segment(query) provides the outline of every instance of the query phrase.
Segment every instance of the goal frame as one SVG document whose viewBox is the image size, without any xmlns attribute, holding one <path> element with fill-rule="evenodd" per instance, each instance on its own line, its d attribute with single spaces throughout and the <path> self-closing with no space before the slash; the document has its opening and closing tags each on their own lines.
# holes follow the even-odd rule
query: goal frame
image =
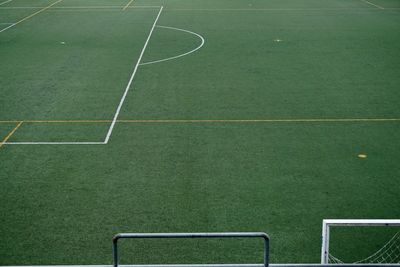
<svg viewBox="0 0 400 267">
<path fill-rule="evenodd" d="M 330 227 L 351 227 L 358 226 L 356 227 L 371 226 L 400 226 L 400 219 L 324 219 L 322 225 L 322 234 L 321 257 L 321 264 L 329 264 L 329 249 L 330 231 Z"/>
</svg>

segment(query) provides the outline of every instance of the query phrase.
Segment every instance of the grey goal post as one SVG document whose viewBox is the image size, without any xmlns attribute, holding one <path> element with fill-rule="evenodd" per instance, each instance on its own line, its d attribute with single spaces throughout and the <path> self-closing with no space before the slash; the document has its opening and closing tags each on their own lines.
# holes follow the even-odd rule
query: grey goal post
<svg viewBox="0 0 400 267">
<path fill-rule="evenodd" d="M 322 227 L 322 234 L 321 257 L 321 264 L 329 264 L 329 258 L 330 254 L 329 250 L 330 236 L 330 227 L 352 227 L 381 226 L 379 227 L 388 226 L 400 226 L 400 219 L 324 219 Z"/>
<path fill-rule="evenodd" d="M 139 239 L 172 238 L 262 238 L 264 241 L 264 258 L 263 267 L 268 267 L 269 263 L 269 237 L 266 233 L 262 232 L 228 232 L 224 233 L 119 233 L 113 237 L 113 266 L 118 267 L 119 263 L 118 250 L 118 239 Z"/>
</svg>

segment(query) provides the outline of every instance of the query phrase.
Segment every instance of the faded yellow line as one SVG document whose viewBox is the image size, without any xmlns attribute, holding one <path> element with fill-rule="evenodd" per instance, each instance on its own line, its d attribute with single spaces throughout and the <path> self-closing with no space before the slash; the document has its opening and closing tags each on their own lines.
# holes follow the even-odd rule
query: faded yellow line
<svg viewBox="0 0 400 267">
<path fill-rule="evenodd" d="M 6 136 L 0 144 L 0 148 L 7 142 L 12 135 L 16 132 L 18 128 L 22 125 L 23 121 L 20 121 L 16 127 Z"/>
<path fill-rule="evenodd" d="M 312 118 L 310 119 L 194 119 L 190 120 L 180 119 L 167 119 L 163 120 L 159 119 L 143 120 L 128 119 L 126 120 L 117 120 L 118 123 L 265 123 L 296 122 L 300 123 L 313 122 L 400 122 L 400 118 L 334 118 L 330 119 L 324 118 Z M 53 124 L 61 123 L 59 124 L 90 123 L 111 123 L 111 120 L 25 120 L 24 123 L 43 123 Z M 0 123 L 6 124 L 7 123 L 18 123 L 21 121 L 12 120 L 10 121 L 0 121 Z"/>
<path fill-rule="evenodd" d="M 400 121 L 400 118 L 376 119 L 360 118 L 362 119 L 249 119 L 223 120 L 225 119 L 217 120 L 118 120 L 119 123 L 264 123 L 287 122 L 375 122 Z"/>
<path fill-rule="evenodd" d="M 124 12 L 130 5 L 134 0 L 130 0 L 129 3 L 123 8 Z"/>
<path fill-rule="evenodd" d="M 58 4 L 60 2 L 64 0 L 59 0 L 53 3 L 48 6 L 47 6 L 36 12 L 20 20 L 13 24 L 13 28 L 16 24 L 17 25 L 27 20 L 40 13 L 41 13 L 46 10 L 50 8 L 54 5 Z"/>
</svg>

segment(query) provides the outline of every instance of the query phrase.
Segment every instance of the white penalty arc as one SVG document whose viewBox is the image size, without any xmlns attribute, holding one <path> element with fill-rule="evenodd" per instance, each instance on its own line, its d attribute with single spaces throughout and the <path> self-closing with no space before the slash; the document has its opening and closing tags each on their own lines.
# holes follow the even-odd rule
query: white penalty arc
<svg viewBox="0 0 400 267">
<path fill-rule="evenodd" d="M 141 66 L 164 62 L 186 56 L 197 51 L 198 50 L 204 46 L 205 41 L 204 37 L 197 33 L 187 30 L 174 27 L 164 26 L 157 26 L 158 28 L 162 28 L 179 31 L 184 32 L 197 36 L 201 41 L 200 45 L 195 48 L 192 50 L 182 54 L 175 56 L 162 59 L 148 62 L 145 62 L 140 64 Z"/>
</svg>

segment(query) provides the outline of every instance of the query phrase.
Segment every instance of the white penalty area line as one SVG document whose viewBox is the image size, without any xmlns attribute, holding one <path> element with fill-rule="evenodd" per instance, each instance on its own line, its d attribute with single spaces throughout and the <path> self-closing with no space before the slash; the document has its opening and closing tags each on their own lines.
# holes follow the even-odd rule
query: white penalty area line
<svg viewBox="0 0 400 267">
<path fill-rule="evenodd" d="M 122 9 L 125 7 L 123 6 L 58 6 L 56 7 L 52 7 L 49 9 L 94 9 L 92 10 L 99 9 Z M 0 9 L 38 9 L 45 8 L 42 6 L 9 6 L 5 7 L 0 7 Z M 161 7 L 159 6 L 130 6 L 126 9 L 158 9 Z"/>
<path fill-rule="evenodd" d="M 112 122 L 109 129 L 104 142 L 105 143 L 107 144 L 110 138 L 122 107 L 126 97 L 131 87 L 134 78 L 138 69 L 140 63 L 145 51 L 153 32 L 164 7 L 162 6 L 161 6 L 157 16 L 153 24 L 149 34 L 142 50 L 135 66 L 133 72 L 127 85 L 124 93 L 121 99 L 115 114 Z"/>
<path fill-rule="evenodd" d="M 104 145 L 107 143 L 103 142 L 5 142 L 2 144 L 9 145 Z"/>
<path fill-rule="evenodd" d="M 366 0 L 360 0 L 365 3 L 373 6 L 379 9 L 386 9 L 383 7 L 373 3 Z"/>
</svg>

